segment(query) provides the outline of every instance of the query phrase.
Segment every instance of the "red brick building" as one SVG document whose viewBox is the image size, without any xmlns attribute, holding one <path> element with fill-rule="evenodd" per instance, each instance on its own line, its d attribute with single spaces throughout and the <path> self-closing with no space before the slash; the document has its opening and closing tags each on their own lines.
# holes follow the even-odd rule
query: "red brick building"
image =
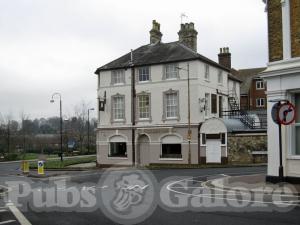
<svg viewBox="0 0 300 225">
<path fill-rule="evenodd" d="M 265 109 L 267 108 L 266 99 L 266 83 L 258 74 L 266 69 L 265 67 L 261 68 L 258 68 L 242 69 L 235 72 L 235 75 L 242 81 L 241 85 L 240 104 L 241 109 L 248 110 L 256 110 Z"/>
</svg>

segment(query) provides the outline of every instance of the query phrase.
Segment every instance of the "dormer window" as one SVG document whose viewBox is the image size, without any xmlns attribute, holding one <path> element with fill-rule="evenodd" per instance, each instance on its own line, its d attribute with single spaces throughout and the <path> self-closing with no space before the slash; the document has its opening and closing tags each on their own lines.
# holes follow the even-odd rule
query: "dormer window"
<svg viewBox="0 0 300 225">
<path fill-rule="evenodd" d="M 141 82 L 146 82 L 150 80 L 150 68 L 148 67 L 140 67 L 142 68 L 138 68 L 138 81 Z"/>
<path fill-rule="evenodd" d="M 125 82 L 125 77 L 124 70 L 114 70 L 113 72 L 112 70 L 111 77 L 111 84 L 115 85 L 118 84 L 124 84 Z"/>
</svg>

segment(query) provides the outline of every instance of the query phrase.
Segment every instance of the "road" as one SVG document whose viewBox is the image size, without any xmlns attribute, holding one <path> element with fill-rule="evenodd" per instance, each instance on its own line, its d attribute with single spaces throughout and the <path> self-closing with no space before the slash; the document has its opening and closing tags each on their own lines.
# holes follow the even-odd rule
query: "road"
<svg viewBox="0 0 300 225">
<path fill-rule="evenodd" d="M 18 207 L 32 225 L 70 225 L 99 224 L 103 225 L 122 224 L 131 224 L 135 222 L 144 225 L 176 224 L 227 225 L 251 225 L 276 225 L 299 224 L 300 207 L 287 205 L 280 203 L 278 207 L 273 204 L 265 203 L 265 198 L 260 198 L 261 202 L 255 202 L 251 200 L 243 200 L 247 203 L 242 207 L 241 197 L 235 195 L 236 201 L 229 200 L 227 195 L 225 199 L 216 191 L 204 186 L 207 180 L 229 175 L 232 176 L 244 174 L 244 175 L 262 173 L 266 172 L 266 167 L 245 167 L 241 168 L 180 169 L 160 170 L 152 170 L 153 178 L 145 171 L 138 173 L 134 171 L 120 170 L 83 172 L 68 176 L 40 180 L 36 179 L 30 180 L 24 177 L 18 177 L 10 176 L 0 180 L 0 184 L 7 180 L 18 181 L 23 185 L 27 183 L 32 188 L 32 192 L 19 201 L 29 208 Z M 61 207 L 54 204 L 59 201 L 63 202 L 65 195 L 71 205 L 73 199 L 69 196 L 70 192 L 79 194 L 85 200 L 72 207 Z M 83 209 L 84 204 L 89 201 L 83 189 L 95 194 L 98 203 L 93 207 Z M 136 180 L 134 185 L 124 189 L 118 189 L 118 185 L 131 176 Z M 50 194 L 43 197 L 48 198 L 49 208 L 45 207 L 39 197 L 41 192 Z M 119 214 L 115 215 L 115 211 L 109 211 L 115 203 Z M 143 202 L 137 204 L 139 197 L 144 193 Z M 53 195 L 49 190 L 54 187 L 57 192 Z M 128 212 L 128 201 L 134 210 Z M 150 176 L 139 180 L 135 178 L 146 175 Z M 156 186 L 151 193 L 152 186 Z M 69 194 L 66 194 L 65 190 L 69 190 Z M 111 200 L 108 205 L 106 200 Z M 233 203 L 240 205 L 236 207 Z M 113 180 L 118 181 L 113 184 Z"/>
</svg>

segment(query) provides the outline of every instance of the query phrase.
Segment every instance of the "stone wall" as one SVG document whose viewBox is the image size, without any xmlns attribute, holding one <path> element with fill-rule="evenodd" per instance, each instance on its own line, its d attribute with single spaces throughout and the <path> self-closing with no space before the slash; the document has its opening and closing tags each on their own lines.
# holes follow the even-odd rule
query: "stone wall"
<svg viewBox="0 0 300 225">
<path fill-rule="evenodd" d="M 291 43 L 292 57 L 300 57 L 300 0 L 290 0 L 290 4 L 291 30 Z"/>
<path fill-rule="evenodd" d="M 267 162 L 267 155 L 253 155 L 252 152 L 255 151 L 267 151 L 267 134 L 265 133 L 263 134 L 228 134 L 228 159 L 229 163 L 263 163 Z"/>
<path fill-rule="evenodd" d="M 283 47 L 282 26 L 282 11 L 281 0 L 270 0 L 272 1 L 268 1 L 268 26 L 269 54 L 269 62 L 277 61 L 283 59 Z"/>
</svg>

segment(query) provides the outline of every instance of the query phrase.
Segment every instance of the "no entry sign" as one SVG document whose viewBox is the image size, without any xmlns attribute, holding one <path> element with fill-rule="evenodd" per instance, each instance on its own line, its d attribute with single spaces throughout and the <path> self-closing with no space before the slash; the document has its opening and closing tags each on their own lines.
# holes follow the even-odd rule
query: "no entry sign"
<svg viewBox="0 0 300 225">
<path fill-rule="evenodd" d="M 277 117 L 278 115 L 278 120 L 277 120 L 280 124 L 284 125 L 288 125 L 294 122 L 295 120 L 296 114 L 296 110 L 293 104 L 292 104 L 288 102 L 288 103 L 281 104 L 278 108 L 278 112 Z"/>
</svg>

